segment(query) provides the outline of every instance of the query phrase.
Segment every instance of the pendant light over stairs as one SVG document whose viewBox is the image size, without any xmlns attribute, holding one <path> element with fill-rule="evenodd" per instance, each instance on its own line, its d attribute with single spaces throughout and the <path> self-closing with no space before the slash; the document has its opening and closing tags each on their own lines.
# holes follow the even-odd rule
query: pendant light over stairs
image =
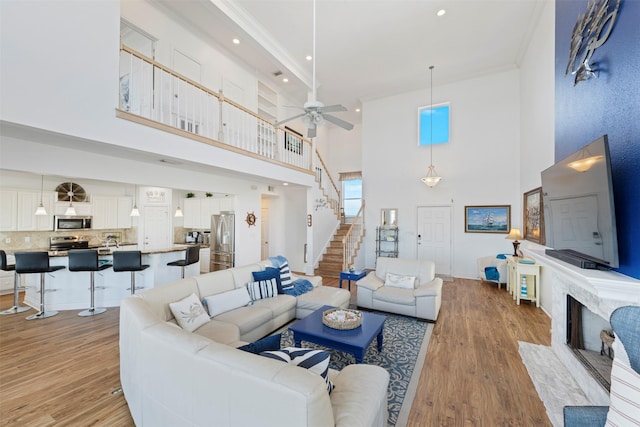
<svg viewBox="0 0 640 427">
<path fill-rule="evenodd" d="M 430 120 L 430 165 L 428 169 L 427 175 L 421 179 L 425 184 L 431 188 L 437 185 L 442 178 L 437 173 L 433 164 L 433 117 L 434 113 L 433 102 L 433 71 L 434 67 L 432 64 L 429 68 L 431 77 L 430 82 L 430 110 L 429 114 Z"/>
</svg>

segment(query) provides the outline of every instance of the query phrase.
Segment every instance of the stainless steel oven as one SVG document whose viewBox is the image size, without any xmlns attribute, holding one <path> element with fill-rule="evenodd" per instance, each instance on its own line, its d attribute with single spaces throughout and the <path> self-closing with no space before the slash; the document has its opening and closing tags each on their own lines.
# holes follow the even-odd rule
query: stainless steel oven
<svg viewBox="0 0 640 427">
<path fill-rule="evenodd" d="M 87 230 L 92 228 L 92 216 L 64 216 L 58 215 L 54 217 L 54 228 L 56 231 L 75 230 Z"/>
</svg>

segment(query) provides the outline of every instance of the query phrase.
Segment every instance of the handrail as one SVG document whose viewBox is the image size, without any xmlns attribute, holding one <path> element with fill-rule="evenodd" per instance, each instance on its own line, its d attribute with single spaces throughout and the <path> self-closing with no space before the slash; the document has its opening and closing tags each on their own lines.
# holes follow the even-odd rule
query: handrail
<svg viewBox="0 0 640 427">
<path fill-rule="evenodd" d="M 363 238 L 365 232 L 364 227 L 365 201 L 363 200 L 360 208 L 347 232 L 342 239 L 343 255 L 343 262 L 342 269 L 345 270 L 352 264 Z"/>
<path fill-rule="evenodd" d="M 328 200 L 328 203 L 331 207 L 337 217 L 340 218 L 341 197 L 341 193 L 331 176 L 328 172 L 328 169 L 322 158 L 317 150 L 315 150 L 316 159 L 318 160 L 323 169 L 326 173 L 325 174 L 328 178 L 330 184 L 332 184 L 328 188 L 323 185 L 322 180 L 318 178 L 318 173 L 316 173 L 316 179 Z"/>
<path fill-rule="evenodd" d="M 310 140 L 289 131 L 282 127 L 275 127 L 270 121 L 232 100 L 225 97 L 223 93 L 214 91 L 193 80 L 122 44 L 120 50 L 120 68 L 119 107 L 116 112 L 118 117 L 190 138 L 205 143 L 245 154 L 309 173 L 313 173 L 312 156 L 313 145 Z"/>
</svg>

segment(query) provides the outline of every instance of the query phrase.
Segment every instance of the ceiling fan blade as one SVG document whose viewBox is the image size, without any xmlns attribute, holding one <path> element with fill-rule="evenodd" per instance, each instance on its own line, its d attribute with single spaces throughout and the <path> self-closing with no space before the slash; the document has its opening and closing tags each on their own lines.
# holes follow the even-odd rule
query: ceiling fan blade
<svg viewBox="0 0 640 427">
<path fill-rule="evenodd" d="M 335 105 L 325 106 L 318 108 L 318 111 L 323 112 L 342 112 L 347 111 L 347 108 L 341 105 L 337 104 Z"/>
<path fill-rule="evenodd" d="M 351 124 L 334 116 L 326 114 L 323 114 L 323 118 L 328 121 L 343 128 L 347 130 L 352 130 L 354 126 Z"/>
<path fill-rule="evenodd" d="M 304 116 L 308 113 L 305 112 L 288 118 L 275 123 L 274 126 L 279 126 L 285 123 Z"/>
<path fill-rule="evenodd" d="M 307 133 L 308 138 L 312 138 L 316 137 L 316 133 L 317 127 L 314 123 L 313 127 L 309 127 L 308 130 L 308 135 Z"/>
</svg>

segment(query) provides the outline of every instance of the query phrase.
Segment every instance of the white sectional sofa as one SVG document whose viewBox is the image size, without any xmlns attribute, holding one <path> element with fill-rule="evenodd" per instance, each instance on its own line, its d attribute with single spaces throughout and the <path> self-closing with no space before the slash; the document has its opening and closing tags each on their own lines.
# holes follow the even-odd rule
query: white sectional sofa
<svg viewBox="0 0 640 427">
<path fill-rule="evenodd" d="M 441 304 L 441 293 L 443 282 L 441 278 L 435 277 L 435 265 L 433 261 L 379 257 L 376 262 L 376 270 L 368 273 L 368 275 L 356 282 L 357 288 L 357 305 L 360 307 L 400 314 L 434 322 L 437 320 Z M 410 281 L 405 281 L 407 286 L 395 283 L 400 286 L 390 286 L 389 274 L 394 275 L 398 278 L 414 278 Z"/>
<path fill-rule="evenodd" d="M 330 377 L 335 387 L 330 395 L 322 377 L 303 368 L 240 350 L 236 347 L 263 337 L 300 315 L 311 312 L 314 304 L 348 306 L 350 292 L 338 288 L 322 287 L 321 277 L 304 277 L 314 284 L 314 290 L 297 297 L 286 295 L 255 301 L 252 305 L 240 307 L 218 315 L 192 332 L 182 329 L 176 322 L 168 305 L 194 294 L 199 298 L 234 290 L 253 280 L 251 272 L 263 270 L 268 263 L 262 263 L 209 273 L 143 291 L 123 299 L 120 309 L 120 364 L 122 388 L 134 421 L 137 426 L 306 426 L 387 426 L 387 389 L 390 375 L 382 368 L 370 365 L 349 365 L 339 372 L 331 370 Z"/>
</svg>

